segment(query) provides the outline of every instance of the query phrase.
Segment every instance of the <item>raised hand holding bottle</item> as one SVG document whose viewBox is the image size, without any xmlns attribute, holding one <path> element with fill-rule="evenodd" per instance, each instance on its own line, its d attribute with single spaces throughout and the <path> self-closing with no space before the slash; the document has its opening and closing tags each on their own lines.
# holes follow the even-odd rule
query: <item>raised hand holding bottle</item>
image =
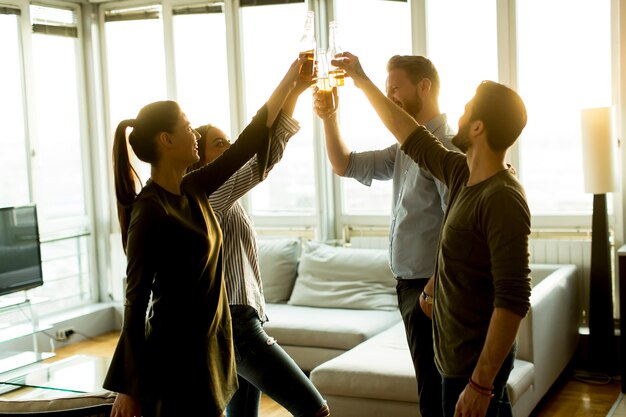
<svg viewBox="0 0 626 417">
<path fill-rule="evenodd" d="M 334 108 L 335 105 L 334 100 L 333 87 L 329 75 L 329 70 L 326 52 L 324 49 L 318 49 L 317 54 L 316 67 L 317 65 L 317 88 L 322 97 L 324 105 L 328 108 Z"/>
<path fill-rule="evenodd" d="M 314 21 L 315 15 L 314 11 L 308 11 L 303 35 L 300 41 L 300 57 L 306 57 L 306 61 L 302 65 L 300 69 L 300 75 L 303 77 L 309 77 L 314 75 L 314 66 L 316 43 L 314 29 Z"/>
<path fill-rule="evenodd" d="M 333 86 L 344 86 L 345 71 L 335 66 L 330 63 L 332 59 L 335 59 L 337 55 L 343 52 L 340 46 L 339 41 L 339 29 L 337 21 L 331 21 L 329 24 L 329 37 L 328 62 L 330 66 L 329 75 L 330 81 Z"/>
</svg>

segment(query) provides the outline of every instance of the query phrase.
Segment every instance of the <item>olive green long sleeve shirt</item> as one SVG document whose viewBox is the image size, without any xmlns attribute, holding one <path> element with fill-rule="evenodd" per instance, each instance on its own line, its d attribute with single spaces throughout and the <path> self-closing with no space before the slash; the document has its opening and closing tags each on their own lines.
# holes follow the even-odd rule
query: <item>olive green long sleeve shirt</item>
<svg viewBox="0 0 626 417">
<path fill-rule="evenodd" d="M 449 187 L 449 200 L 439 241 L 434 298 L 433 326 L 436 364 L 445 377 L 470 377 L 482 350 L 494 307 L 504 308 L 524 317 L 530 306 L 531 282 L 529 264 L 528 239 L 530 232 L 530 214 L 526 201 L 524 190 L 510 167 L 475 185 L 466 186 L 469 176 L 466 155 L 448 150 L 424 128 L 420 127 L 413 132 L 401 148 L 420 165 Z"/>
</svg>

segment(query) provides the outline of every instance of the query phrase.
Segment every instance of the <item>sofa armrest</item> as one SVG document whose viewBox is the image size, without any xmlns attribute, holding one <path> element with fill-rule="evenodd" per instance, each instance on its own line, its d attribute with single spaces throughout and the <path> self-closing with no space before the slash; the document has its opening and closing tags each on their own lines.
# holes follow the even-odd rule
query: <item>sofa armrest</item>
<svg viewBox="0 0 626 417">
<path fill-rule="evenodd" d="M 577 267 L 573 265 L 536 265 L 535 268 L 551 268 L 555 269 L 533 287 L 531 298 L 531 306 L 527 317 L 522 321 L 518 334 L 518 347 L 517 358 L 533 363 L 536 368 L 534 386 L 538 395 L 543 396 L 566 367 L 576 351 L 579 337 L 580 316 L 579 293 L 579 283 L 577 277 Z"/>
</svg>

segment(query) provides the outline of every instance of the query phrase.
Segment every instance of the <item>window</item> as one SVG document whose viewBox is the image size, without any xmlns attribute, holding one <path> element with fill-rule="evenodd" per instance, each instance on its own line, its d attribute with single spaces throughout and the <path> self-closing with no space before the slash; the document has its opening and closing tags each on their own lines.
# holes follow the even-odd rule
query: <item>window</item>
<svg viewBox="0 0 626 417">
<path fill-rule="evenodd" d="M 33 31 L 32 39 L 34 64 L 34 83 L 36 114 L 36 127 L 35 162 L 37 177 L 36 200 L 43 223 L 71 217 L 83 219 L 86 214 L 85 189 L 81 141 L 81 103 L 78 92 L 84 88 L 81 84 L 82 75 L 78 73 L 80 57 L 77 53 L 80 49 L 77 30 L 77 14 L 75 10 L 40 6 L 31 6 L 31 16 Z"/>
<path fill-rule="evenodd" d="M 210 123 L 218 127 L 225 132 L 230 132 L 229 85 L 225 20 L 221 5 L 178 8 L 173 10 L 173 17 L 175 64 L 177 95 L 177 100 L 190 121 L 194 127 Z"/>
<path fill-rule="evenodd" d="M 0 176 L 8 182 L 0 198 L 1 205 L 37 204 L 38 211 L 44 285 L 29 291 L 40 315 L 58 311 L 93 301 L 97 294 L 93 279 L 91 224 L 87 194 L 90 182 L 88 165 L 89 143 L 86 132 L 85 79 L 78 21 L 79 11 L 78 6 L 56 6 L 30 5 L 30 31 L 22 30 L 19 10 L 0 8 L 0 53 L 3 57 L 0 76 L 5 84 L 0 100 L 0 110 L 8 135 L 3 135 L 2 144 Z M 11 322 L 25 319 L 22 314 L 8 314 L 2 319 Z M 30 98 L 30 106 L 26 107 L 26 97 Z M 32 57 L 22 62 L 21 56 Z M 20 39 L 19 32 L 27 38 Z"/>
<path fill-rule="evenodd" d="M 519 91 L 526 104 L 528 112 L 528 122 L 520 141 L 520 174 L 525 188 L 532 213 L 559 215 L 591 213 L 592 197 L 584 193 L 583 182 L 580 124 L 580 109 L 611 105 L 611 29 L 610 0 L 589 2 L 558 0 L 526 0 L 518 3 L 518 17 Z M 554 18 L 563 14 L 563 10 L 567 10 L 567 18 Z"/>
<path fill-rule="evenodd" d="M 304 2 L 298 3 L 275 5 L 242 7 L 241 18 L 247 123 L 268 98 L 298 54 L 298 42 L 302 36 L 307 10 Z M 313 118 L 311 92 L 305 91 L 300 97 L 293 116 L 300 122 L 301 130 L 289 143 L 285 151 L 283 160 L 274 167 L 268 178 L 251 192 L 251 212 L 256 215 L 294 214 L 312 216 L 316 209 L 316 182 L 315 155 L 313 141 Z"/>
<path fill-rule="evenodd" d="M 337 19 L 340 29 L 340 44 L 343 50 L 351 52 L 359 57 L 364 69 L 372 81 L 384 92 L 386 92 L 387 62 L 391 56 L 412 54 L 411 35 L 411 15 L 409 3 L 404 1 L 356 0 L 345 0 L 337 3 Z M 340 99 L 340 118 L 342 133 L 348 147 L 353 151 L 363 151 L 383 149 L 395 143 L 395 139 L 384 126 L 363 93 L 355 87 L 349 77 L 339 91 Z M 343 214 L 358 215 L 390 215 L 392 186 L 391 181 L 374 181 L 369 188 L 350 178 L 341 179 L 342 210 Z"/>
<path fill-rule="evenodd" d="M 78 30 L 78 8 L 49 7 L 33 5 L 30 9 L 33 33 L 32 37 L 35 110 L 35 130 L 33 140 L 35 152 L 35 188 L 42 235 L 42 263 L 44 275 L 44 286 L 32 290 L 33 294 L 47 300 L 37 307 L 40 314 L 69 307 L 93 299 L 96 293 L 91 286 L 92 279 L 88 246 L 90 224 L 87 218 L 86 183 L 89 177 L 85 175 L 89 142 L 85 138 L 84 133 L 86 125 L 83 98 L 80 92 L 84 91 L 81 48 Z"/>
<path fill-rule="evenodd" d="M 0 78 L 3 84 L 0 96 L 0 122 L 4 129 L 0 143 L 1 148 L 0 157 L 0 206 L 20 205 L 30 202 L 27 155 L 29 154 L 26 142 L 23 92 L 21 52 L 21 42 L 19 34 L 19 9 L 0 7 L 0 40 L 0 54 L 3 62 L 0 66 Z"/>
<path fill-rule="evenodd" d="M 111 127 L 110 132 L 115 132 L 118 123 L 125 119 L 135 118 L 141 108 L 149 103 L 167 99 L 167 92 L 163 30 L 163 23 L 161 19 L 161 6 L 156 5 L 137 8 L 105 10 L 105 30 L 108 96 L 108 104 Z M 149 166 L 134 159 L 133 164 L 144 184 L 149 176 Z M 190 56 L 189 63 L 193 62 Z"/>
<path fill-rule="evenodd" d="M 439 101 L 440 111 L 447 114 L 449 125 L 456 129 L 458 125 L 458 120 L 463 113 L 465 104 L 474 96 L 476 88 L 482 80 L 498 81 L 498 60 L 496 0 L 481 0 L 469 2 L 462 0 L 440 0 L 428 2 L 427 15 L 427 41 L 428 56 L 438 70 L 441 84 Z"/>
<path fill-rule="evenodd" d="M 46 301 L 38 305 L 37 311 L 40 315 L 73 307 L 79 302 L 91 301 L 94 297 L 95 291 L 92 287 L 93 269 L 90 265 L 89 252 L 89 238 L 86 234 L 69 238 L 55 239 L 44 239 L 41 248 L 42 264 L 44 279 L 44 286 L 35 288 L 31 292 L 36 297 L 40 297 Z"/>
</svg>

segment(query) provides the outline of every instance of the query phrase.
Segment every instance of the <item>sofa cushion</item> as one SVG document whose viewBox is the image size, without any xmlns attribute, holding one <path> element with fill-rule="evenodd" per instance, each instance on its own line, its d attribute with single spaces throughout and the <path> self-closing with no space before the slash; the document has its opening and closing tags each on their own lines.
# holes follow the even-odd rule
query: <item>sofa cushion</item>
<svg viewBox="0 0 626 417">
<path fill-rule="evenodd" d="M 281 238 L 277 239 L 262 239 L 258 240 L 259 265 L 265 299 L 269 303 L 277 303 L 286 302 L 289 298 L 293 288 L 297 272 L 297 266 L 300 249 L 300 243 L 298 239 L 294 238 Z"/>
<path fill-rule="evenodd" d="M 400 322 L 343 354 L 315 368 L 311 374 L 311 380 L 324 396 L 339 396 L 408 402 L 418 402 L 416 377 L 405 334 L 404 325 Z M 532 363 L 515 359 L 514 368 L 508 381 L 508 387 L 511 403 L 514 405 L 531 388 L 534 377 L 534 367 Z"/>
<path fill-rule="evenodd" d="M 398 311 L 357 310 L 333 308 L 319 308 L 278 304 L 267 304 L 266 311 L 269 320 L 264 326 L 267 333 L 276 339 L 282 345 L 290 345 L 347 350 L 375 335 L 402 320 Z"/>
<path fill-rule="evenodd" d="M 395 325 L 345 353 L 315 368 L 311 374 L 311 380 L 324 396 L 328 395 L 413 402 L 418 403 L 416 378 L 407 342 L 403 323 L 399 322 Z"/>
<path fill-rule="evenodd" d="M 358 309 L 397 310 L 397 301 L 395 289 L 395 280 L 389 266 L 387 251 L 380 249 L 360 249 L 330 246 L 322 243 L 310 241 L 304 241 L 298 271 L 298 275 L 288 304 L 301 306 Z"/>
</svg>

